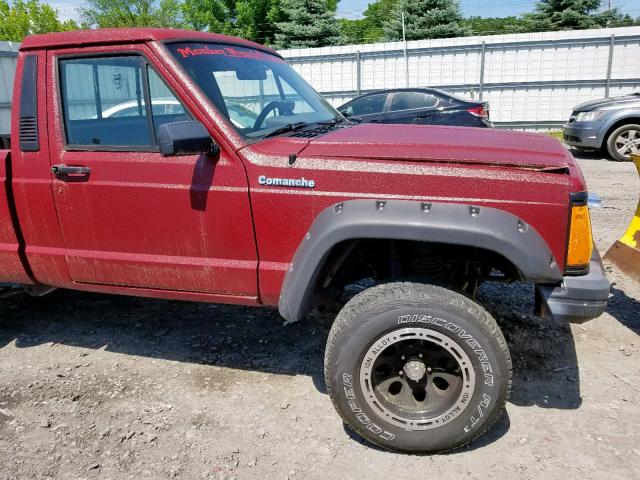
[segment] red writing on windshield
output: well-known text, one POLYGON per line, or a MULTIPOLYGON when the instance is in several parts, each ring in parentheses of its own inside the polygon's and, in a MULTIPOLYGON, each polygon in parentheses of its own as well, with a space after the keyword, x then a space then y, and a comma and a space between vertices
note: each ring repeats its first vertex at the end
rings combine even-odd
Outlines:
POLYGON ((206 55, 219 55, 237 58, 245 58, 249 59, 270 61, 279 63, 283 62, 280 58, 257 50, 239 50, 231 47, 219 48, 212 48, 205 46, 206 47, 194 48, 189 47, 183 48, 178 48, 177 52, 184 58, 206 55))

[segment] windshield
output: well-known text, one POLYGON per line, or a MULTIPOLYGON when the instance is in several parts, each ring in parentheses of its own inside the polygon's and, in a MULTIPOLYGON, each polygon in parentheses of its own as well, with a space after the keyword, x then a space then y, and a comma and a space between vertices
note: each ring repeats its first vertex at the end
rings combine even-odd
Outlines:
POLYGON ((279 57, 254 49, 219 44, 186 42, 168 44, 167 48, 219 110, 242 135, 249 137, 262 137, 286 131, 287 127, 333 121, 343 118, 340 114, 279 57))

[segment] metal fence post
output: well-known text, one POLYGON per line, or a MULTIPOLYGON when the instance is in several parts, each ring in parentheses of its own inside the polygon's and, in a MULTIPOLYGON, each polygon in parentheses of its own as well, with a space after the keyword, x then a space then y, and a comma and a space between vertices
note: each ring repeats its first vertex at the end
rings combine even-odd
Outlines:
POLYGON ((487 44, 483 41, 481 45, 480 69, 479 76, 479 100, 483 100, 484 79, 485 69, 486 45, 487 44))
POLYGON ((610 38, 609 54, 608 59, 607 73, 606 78, 605 93, 605 97, 609 97, 610 91, 611 81, 612 67, 615 45, 615 36, 613 33, 610 38))
POLYGON ((408 52, 407 47, 405 42, 404 54, 405 72, 405 87, 409 87, 409 65, 408 52))
POLYGON ((402 34, 404 47, 403 49, 404 51, 405 75, 405 87, 409 87, 409 75, 408 52, 408 46, 406 37, 406 33, 405 14, 403 10, 402 15, 402 26, 403 36, 402 34))
POLYGON ((359 96, 361 95, 362 85, 362 79, 361 56, 361 52, 357 50, 356 55, 356 85, 357 95, 359 96))

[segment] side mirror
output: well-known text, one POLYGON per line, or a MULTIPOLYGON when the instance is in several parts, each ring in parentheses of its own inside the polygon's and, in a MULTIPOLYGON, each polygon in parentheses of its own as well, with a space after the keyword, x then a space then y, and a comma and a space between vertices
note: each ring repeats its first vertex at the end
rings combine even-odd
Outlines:
POLYGON ((198 121, 182 121, 180 122, 167 123, 160 125, 157 134, 160 152, 163 157, 202 154, 217 154, 219 151, 219 147, 214 141, 205 127, 198 121))

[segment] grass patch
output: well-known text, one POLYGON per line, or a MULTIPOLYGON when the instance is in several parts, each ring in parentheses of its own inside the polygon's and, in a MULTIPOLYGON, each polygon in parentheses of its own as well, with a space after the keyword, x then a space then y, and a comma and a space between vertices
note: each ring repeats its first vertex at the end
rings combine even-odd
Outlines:
POLYGON ((546 132, 548 135, 553 137, 561 141, 563 140, 563 135, 562 131, 558 130, 556 130, 552 131, 546 132))

